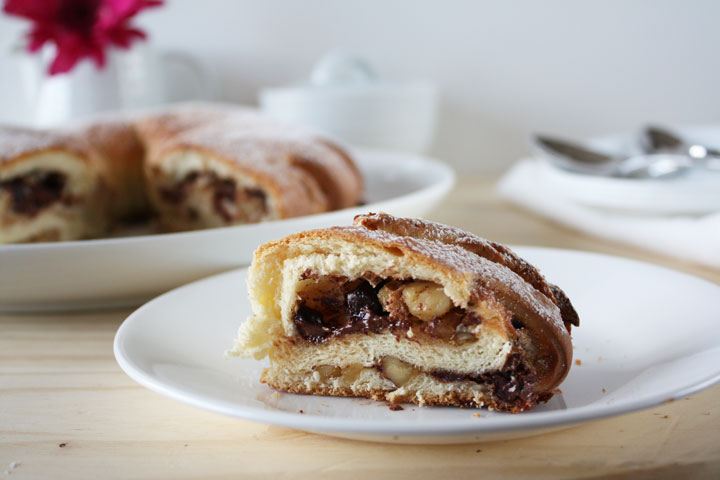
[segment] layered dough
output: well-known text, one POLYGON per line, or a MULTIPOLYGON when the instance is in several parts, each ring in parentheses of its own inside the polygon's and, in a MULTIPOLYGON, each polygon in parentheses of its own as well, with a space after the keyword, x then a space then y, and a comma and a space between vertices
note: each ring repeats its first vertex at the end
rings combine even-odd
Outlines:
POLYGON ((164 231, 175 231, 251 223, 317 213, 357 205, 362 199, 364 188, 362 177, 352 160, 341 148, 314 132, 268 120, 250 109, 201 104, 189 104, 131 119, 97 119, 91 123, 53 131, 0 127, 0 243, 80 239, 100 236, 126 221, 154 216, 164 231))
POLYGON ((576 313, 560 289, 547 283, 539 272, 508 249, 465 232, 430 222, 373 214, 356 217, 355 225, 300 233, 258 248, 247 280, 254 315, 241 326, 232 354, 271 359, 262 379, 275 389, 291 392, 366 397, 393 402, 466 406, 485 406, 511 412, 522 411, 550 397, 569 371, 572 354, 569 331, 578 321, 576 313))

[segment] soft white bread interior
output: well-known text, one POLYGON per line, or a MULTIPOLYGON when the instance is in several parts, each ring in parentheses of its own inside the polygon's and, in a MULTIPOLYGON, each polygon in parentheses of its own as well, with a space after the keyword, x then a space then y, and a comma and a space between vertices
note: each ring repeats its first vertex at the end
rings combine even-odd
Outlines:
POLYGON ((211 152, 189 149, 179 149, 164 155, 161 168, 146 163, 146 177, 151 179, 148 183, 148 196, 164 228, 173 231, 217 227, 237 223, 251 223, 281 218, 274 196, 266 194, 266 189, 259 188, 253 174, 242 173, 211 152))

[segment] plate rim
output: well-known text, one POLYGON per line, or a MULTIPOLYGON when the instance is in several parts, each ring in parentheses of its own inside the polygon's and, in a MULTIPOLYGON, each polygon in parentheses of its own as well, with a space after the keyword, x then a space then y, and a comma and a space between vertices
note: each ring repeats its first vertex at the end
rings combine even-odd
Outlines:
MULTIPOLYGON (((669 392, 658 392, 635 399, 608 405, 593 404, 567 409, 485 418, 476 422, 463 420, 443 421, 446 425, 432 424, 427 428, 416 422, 406 422, 390 425, 384 420, 362 420, 334 417, 325 417, 278 410, 270 410, 235 404, 225 401, 213 401, 208 397, 163 384, 137 366, 124 352, 124 339, 137 318, 154 303, 171 296, 181 295, 184 290, 196 288, 196 284, 218 282, 223 278, 246 274, 247 266, 207 277, 176 288, 154 298, 131 313, 118 328, 113 341, 113 353, 118 364, 125 373, 142 386, 162 395, 192 406, 215 413, 244 420, 314 432, 365 434, 384 436, 397 435, 411 437, 477 435, 563 427, 620 415, 646 409, 687 397, 712 386, 720 382, 720 365, 715 372, 697 381, 687 382, 669 392)), ((509 245, 513 250, 532 252, 548 252, 619 260, 680 275, 720 289, 718 284, 694 275, 659 265, 621 256, 581 250, 523 245, 509 245)), ((720 341, 715 347, 703 351, 720 350, 720 341)))

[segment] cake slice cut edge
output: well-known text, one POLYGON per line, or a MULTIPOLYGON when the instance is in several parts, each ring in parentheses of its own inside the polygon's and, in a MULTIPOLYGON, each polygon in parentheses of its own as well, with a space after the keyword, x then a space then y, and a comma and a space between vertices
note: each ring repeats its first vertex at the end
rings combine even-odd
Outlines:
MULTIPOLYGON (((364 397, 396 403, 411 402, 420 405, 440 405, 489 408, 511 412, 520 412, 550 398, 569 371, 572 357, 570 326, 577 323, 577 316, 563 293, 564 315, 552 293, 555 285, 539 289, 532 285, 546 281, 528 263, 491 260, 453 239, 466 241, 470 234, 454 229, 452 235, 436 235, 442 225, 381 214, 357 216, 355 225, 299 233, 259 247, 249 271, 248 283, 253 316, 240 326, 238 337, 229 355, 269 357, 270 363, 261 380, 276 390, 305 394, 364 397)), ((505 248, 505 257, 515 255, 505 248)))

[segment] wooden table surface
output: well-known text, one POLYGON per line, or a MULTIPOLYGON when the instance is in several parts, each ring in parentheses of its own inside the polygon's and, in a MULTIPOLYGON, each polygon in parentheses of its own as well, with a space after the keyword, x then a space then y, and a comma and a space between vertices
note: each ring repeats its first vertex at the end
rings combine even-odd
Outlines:
MULTIPOLYGON (((692 397, 635 413, 577 426, 563 431, 523 439, 466 445, 434 446, 390 445, 344 440, 224 417, 181 404, 140 387, 120 370, 113 357, 112 344, 115 331, 131 310, 70 314, 0 315, 0 478, 166 478, 170 479, 242 477, 343 478, 528 478, 720 478, 720 385, 692 397)), ((539 245, 602 252, 658 263, 720 283, 720 271, 689 265, 571 231, 508 206, 494 196, 490 179, 474 177, 461 181, 452 194, 428 218, 457 226, 503 243, 539 245)))

